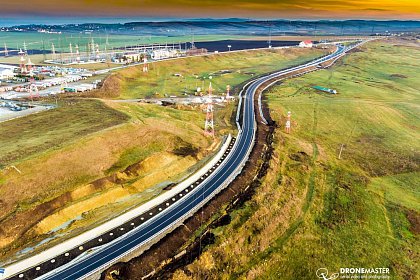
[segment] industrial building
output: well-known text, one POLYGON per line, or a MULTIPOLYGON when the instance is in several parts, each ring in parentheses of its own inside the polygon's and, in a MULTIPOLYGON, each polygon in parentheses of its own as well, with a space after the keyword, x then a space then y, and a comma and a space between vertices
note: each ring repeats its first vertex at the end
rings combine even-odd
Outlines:
POLYGON ((180 50, 164 48, 162 49, 153 50, 151 54, 151 58, 155 60, 178 57, 182 55, 180 50))
POLYGON ((194 47, 189 49, 186 51, 186 56, 191 56, 207 54, 208 52, 208 50, 204 48, 198 48, 194 47))
MULTIPOLYGON (((69 52, 57 52, 53 43, 51 46, 52 53, 49 59, 44 60, 45 63, 60 65, 69 65, 80 64, 99 63, 110 62, 122 64, 139 63, 145 60, 143 58, 150 58, 153 60, 158 60, 183 56, 186 54, 186 50, 182 49, 181 44, 164 45, 160 44, 139 45, 120 48, 109 48, 108 44, 100 45, 98 44, 93 40, 85 46, 82 46, 69 44, 69 52)), ((24 61, 25 51, 18 52, 23 58, 24 61)))
POLYGON ((113 62, 118 63, 125 63, 129 64, 130 63, 140 62, 142 61, 142 57, 146 54, 140 53, 126 53, 124 54, 117 54, 113 60, 113 62))
POLYGON ((13 78, 15 75, 15 69, 17 69, 17 67, 8 65, 0 64, 0 80, 5 80, 13 78))

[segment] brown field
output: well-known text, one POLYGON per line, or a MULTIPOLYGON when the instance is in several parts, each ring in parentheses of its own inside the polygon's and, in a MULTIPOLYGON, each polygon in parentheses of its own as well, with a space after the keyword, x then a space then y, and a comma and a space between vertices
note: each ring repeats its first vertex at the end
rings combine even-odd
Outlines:
POLYGON ((59 149, 48 151, 15 164, 22 173, 18 174, 14 169, 4 170, 1 175, 1 204, 2 208, 0 236, 3 255, 14 250, 11 246, 18 248, 30 240, 34 241, 39 240, 39 234, 43 234, 80 215, 90 212, 87 220, 77 221, 72 227, 79 225, 107 219, 111 211, 122 211, 131 205, 144 201, 159 193, 163 187, 140 199, 124 200, 161 182, 178 180, 189 169, 211 152, 204 149, 210 145, 210 140, 202 135, 202 113, 194 109, 181 111, 177 109, 141 104, 120 104, 114 103, 110 106, 127 111, 132 119, 127 123, 79 138, 78 141, 59 149), (198 155, 185 157, 175 155, 174 150, 187 143, 199 148, 198 155), (135 172, 132 167, 129 176, 123 172, 130 166, 138 162, 135 172), (95 209, 99 210, 98 215, 93 215, 95 209), (115 203, 114 207, 108 207, 115 203), (102 209, 108 208, 108 212, 102 209))

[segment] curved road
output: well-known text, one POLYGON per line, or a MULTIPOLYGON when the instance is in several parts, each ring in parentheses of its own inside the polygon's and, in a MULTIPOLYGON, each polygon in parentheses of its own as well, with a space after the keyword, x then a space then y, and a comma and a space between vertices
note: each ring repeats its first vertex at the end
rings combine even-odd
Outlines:
POLYGON ((85 245, 75 248, 70 252, 56 257, 36 266, 23 270, 9 279, 34 279, 65 280, 82 279, 94 273, 102 270, 152 239, 161 234, 168 231, 178 225, 190 215, 196 211, 239 174, 252 149, 256 130, 256 117, 254 111, 254 96, 258 88, 264 83, 280 76, 311 67, 336 59, 344 54, 349 49, 339 46, 336 51, 332 54, 303 65, 276 72, 260 78, 252 82, 245 91, 242 103, 242 118, 237 139, 233 139, 228 149, 219 162, 212 167, 205 176, 182 191, 151 210, 121 226, 106 233, 102 236, 97 237, 95 241, 103 241, 104 244, 93 248, 85 245), (84 250, 83 246, 90 248, 81 254, 84 250), (124 234, 118 232, 124 230, 124 234))

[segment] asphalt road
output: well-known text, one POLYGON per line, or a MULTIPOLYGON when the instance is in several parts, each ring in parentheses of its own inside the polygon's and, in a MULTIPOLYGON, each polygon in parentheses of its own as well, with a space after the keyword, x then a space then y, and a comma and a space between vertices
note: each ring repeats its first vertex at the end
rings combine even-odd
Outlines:
POLYGON ((73 249, 69 252, 25 270, 8 279, 30 279, 69 280, 84 278, 103 269, 123 256, 131 252, 184 220, 190 214, 195 212, 219 191, 240 172, 252 148, 256 129, 254 106, 254 95, 258 87, 264 83, 276 77, 305 68, 315 66, 323 62, 334 59, 344 54, 346 50, 344 47, 339 47, 335 53, 303 65, 280 71, 257 79, 248 86, 244 94, 240 132, 237 138, 233 140, 226 152, 216 165, 211 168, 207 174, 184 190, 149 211, 119 227, 112 230, 80 246, 73 249))

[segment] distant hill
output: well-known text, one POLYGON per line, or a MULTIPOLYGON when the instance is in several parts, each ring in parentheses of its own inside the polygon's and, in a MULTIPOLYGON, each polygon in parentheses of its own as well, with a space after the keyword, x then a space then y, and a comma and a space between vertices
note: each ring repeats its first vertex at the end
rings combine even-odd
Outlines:
POLYGON ((154 35, 175 36, 193 34, 215 34, 262 35, 266 36, 270 31, 272 35, 290 35, 299 34, 304 35, 308 34, 325 35, 350 35, 357 34, 370 35, 378 33, 413 32, 420 32, 420 21, 405 21, 393 20, 389 21, 355 20, 336 21, 330 20, 309 21, 299 20, 254 20, 234 18, 228 19, 195 19, 181 20, 136 22, 116 23, 94 23, 51 25, 40 24, 20 25, 9 27, 3 27, 2 30, 36 31, 43 29, 50 31, 63 32, 73 32, 78 33, 82 32, 97 33, 143 35, 154 35))

